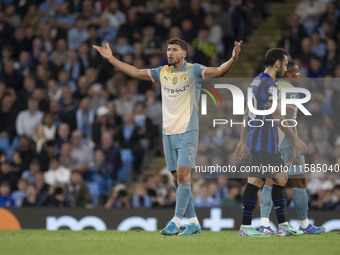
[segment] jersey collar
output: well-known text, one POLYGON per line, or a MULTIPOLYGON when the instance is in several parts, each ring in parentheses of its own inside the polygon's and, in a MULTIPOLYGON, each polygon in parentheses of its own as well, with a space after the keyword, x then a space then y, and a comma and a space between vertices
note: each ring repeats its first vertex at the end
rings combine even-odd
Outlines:
POLYGON ((172 73, 185 72, 187 67, 187 62, 186 60, 183 66, 180 71, 173 71, 173 67, 171 65, 171 69, 170 72, 172 73))

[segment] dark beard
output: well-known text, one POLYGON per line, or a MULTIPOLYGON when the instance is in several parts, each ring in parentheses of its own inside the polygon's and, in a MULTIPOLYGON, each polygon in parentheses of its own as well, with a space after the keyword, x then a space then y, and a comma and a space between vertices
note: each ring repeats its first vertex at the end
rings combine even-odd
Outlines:
POLYGON ((284 74, 282 68, 280 68, 276 73, 276 78, 283 78, 284 74))
MULTIPOLYGON (((180 62, 180 60, 171 64, 169 63, 169 66, 172 66, 178 64, 180 62)), ((169 62, 169 61, 168 62, 169 62)))

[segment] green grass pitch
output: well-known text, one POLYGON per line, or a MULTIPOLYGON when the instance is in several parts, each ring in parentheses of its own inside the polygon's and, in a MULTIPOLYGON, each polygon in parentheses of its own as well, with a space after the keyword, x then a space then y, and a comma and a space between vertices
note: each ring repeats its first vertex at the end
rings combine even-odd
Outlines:
POLYGON ((244 254, 248 255, 253 254, 281 254, 290 254, 288 255, 301 254, 336 255, 340 254, 340 232, 332 232, 319 235, 305 235, 298 237, 282 237, 274 236, 263 238, 247 238, 239 237, 236 231, 228 231, 216 232, 204 231, 198 235, 184 237, 176 236, 163 236, 156 232, 134 231, 123 232, 115 231, 104 231, 104 232, 88 230, 82 231, 72 231, 64 230, 56 231, 34 230, 25 230, 21 231, 0 231, 0 255, 52 255, 56 254, 61 255, 70 254, 74 255, 101 254, 120 254, 124 255, 133 254, 155 254, 159 255, 172 254, 181 254, 185 255, 196 254, 236 254, 240 255, 244 254))

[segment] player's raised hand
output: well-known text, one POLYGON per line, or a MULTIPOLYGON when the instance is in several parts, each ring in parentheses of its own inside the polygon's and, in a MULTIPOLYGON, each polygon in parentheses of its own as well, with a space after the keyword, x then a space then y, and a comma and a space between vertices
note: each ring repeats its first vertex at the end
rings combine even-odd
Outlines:
POLYGON ((242 44, 242 40, 239 42, 235 41, 234 44, 234 48, 232 54, 232 58, 236 61, 237 61, 240 53, 242 44))
POLYGON ((110 48, 109 43, 106 43, 106 49, 98 46, 96 45, 91 46, 98 51, 102 57, 106 59, 107 60, 109 60, 112 56, 112 52, 110 48))
POLYGON ((244 158, 248 151, 247 145, 244 143, 240 142, 237 146, 236 151, 235 149, 234 155, 238 160, 242 160, 244 158))

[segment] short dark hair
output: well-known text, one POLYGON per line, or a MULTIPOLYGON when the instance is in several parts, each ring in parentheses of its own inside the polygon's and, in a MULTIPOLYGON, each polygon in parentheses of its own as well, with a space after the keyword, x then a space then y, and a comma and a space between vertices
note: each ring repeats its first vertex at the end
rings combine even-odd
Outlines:
POLYGON ((286 51, 284 49, 280 48, 272 48, 268 50, 265 55, 265 66, 273 66, 278 59, 281 63, 284 59, 284 57, 288 55, 286 51))
POLYGON ((293 61, 289 61, 287 65, 287 73, 289 73, 293 71, 295 67, 296 66, 298 65, 294 62, 293 61))
POLYGON ((172 38, 168 40, 167 43, 168 45, 173 44, 178 45, 184 50, 187 52, 188 48, 187 44, 184 40, 177 38, 172 38))

